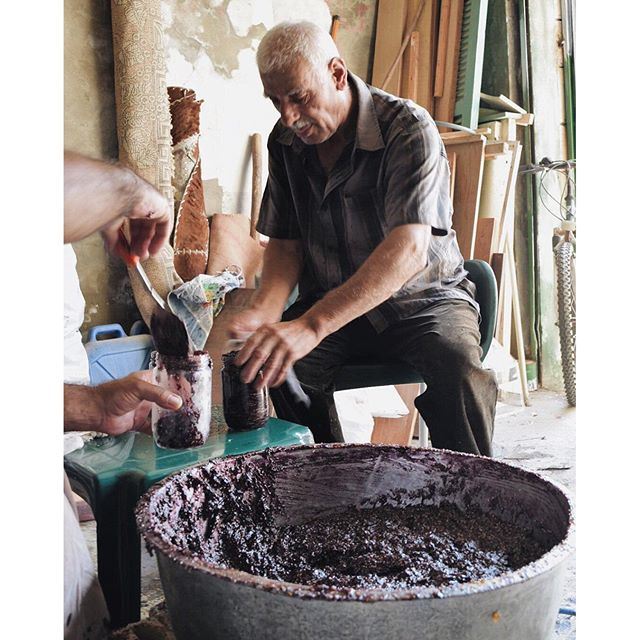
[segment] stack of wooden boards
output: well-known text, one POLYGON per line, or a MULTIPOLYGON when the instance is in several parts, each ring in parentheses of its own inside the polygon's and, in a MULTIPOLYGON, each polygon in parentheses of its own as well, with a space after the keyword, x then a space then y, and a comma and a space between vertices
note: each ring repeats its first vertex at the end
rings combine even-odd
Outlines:
POLYGON ((519 119, 521 124, 530 124, 533 116, 504 96, 490 96, 481 92, 488 0, 378 0, 375 45, 371 84, 392 94, 411 99, 428 110, 438 123, 453 123, 474 129, 481 123, 503 119, 519 119))
POLYGON ((495 339, 509 352, 514 332, 523 404, 529 404, 522 323, 516 276, 513 242, 515 225, 515 190, 522 148, 516 136, 516 120, 508 118, 484 124, 476 133, 456 132, 442 134, 452 173, 451 184, 453 207, 453 227, 457 234, 459 245, 464 258, 484 260, 492 266, 498 283, 498 312, 495 339))
POLYGON ((395 95, 411 99, 427 109, 436 120, 457 123, 473 128, 477 127, 487 11, 487 0, 378 0, 377 23, 372 78, 371 84, 395 95))
MULTIPOLYGON (((494 271, 498 285, 498 312, 494 339, 508 354, 511 350, 512 334, 515 338, 522 404, 529 405, 522 323, 517 283, 513 244, 515 221, 515 191, 522 146, 517 140, 516 120, 509 118, 485 124, 474 133, 456 132, 441 134, 451 169, 451 190, 453 206, 453 224, 464 259, 480 259, 489 263, 494 271)), ((407 417, 386 421, 384 433, 376 424, 373 441, 404 443, 416 434, 416 413, 413 409, 407 417)), ((412 400, 420 392, 417 384, 397 388, 407 406, 412 407, 412 400)))

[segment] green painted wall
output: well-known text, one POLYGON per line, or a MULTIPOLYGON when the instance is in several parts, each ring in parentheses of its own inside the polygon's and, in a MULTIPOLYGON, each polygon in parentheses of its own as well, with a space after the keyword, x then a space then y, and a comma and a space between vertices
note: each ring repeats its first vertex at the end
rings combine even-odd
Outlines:
MULTIPOLYGON (((545 156, 553 159, 563 159, 567 157, 565 116, 564 115, 562 30, 560 0, 549 0, 544 2, 529 2, 529 26, 532 105, 535 116, 533 138, 536 162, 545 156)), ((557 321, 557 303, 552 246, 552 237, 557 221, 545 208, 538 196, 537 235, 540 318, 540 374, 543 387, 562 390, 562 379, 557 321)), ((561 182, 555 179, 545 180, 545 185, 555 199, 560 199, 562 190, 561 182)), ((544 202, 553 209, 553 203, 546 195, 544 202)))

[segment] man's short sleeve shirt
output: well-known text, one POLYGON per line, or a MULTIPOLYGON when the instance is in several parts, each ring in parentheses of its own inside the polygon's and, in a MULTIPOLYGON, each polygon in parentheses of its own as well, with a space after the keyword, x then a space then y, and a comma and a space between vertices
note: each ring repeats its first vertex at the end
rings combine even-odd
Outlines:
POLYGON ((450 170, 443 143, 432 118, 426 110, 413 103, 369 86, 356 76, 348 74, 358 109, 355 136, 327 176, 319 162, 315 147, 304 143, 278 121, 269 138, 269 175, 257 227, 259 232, 272 238, 298 239, 302 242, 304 261, 299 287, 300 297, 312 300, 318 299, 350 278, 394 227, 406 224, 423 224, 432 227, 426 266, 389 299, 366 314, 376 330, 381 331, 396 320, 418 316, 430 306, 445 299, 464 299, 478 309, 471 293, 452 224, 452 206, 449 192, 450 170))

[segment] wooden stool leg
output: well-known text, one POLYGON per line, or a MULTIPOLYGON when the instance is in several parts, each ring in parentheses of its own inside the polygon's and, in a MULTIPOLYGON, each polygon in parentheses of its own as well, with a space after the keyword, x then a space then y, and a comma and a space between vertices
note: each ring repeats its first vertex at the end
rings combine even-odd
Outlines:
MULTIPOLYGON (((428 447, 428 431, 427 426, 422 416, 418 414, 419 416, 419 447, 428 447)), ((426 391, 426 384, 421 382, 418 396, 426 391)), ((414 410, 417 412, 417 409, 414 410)))

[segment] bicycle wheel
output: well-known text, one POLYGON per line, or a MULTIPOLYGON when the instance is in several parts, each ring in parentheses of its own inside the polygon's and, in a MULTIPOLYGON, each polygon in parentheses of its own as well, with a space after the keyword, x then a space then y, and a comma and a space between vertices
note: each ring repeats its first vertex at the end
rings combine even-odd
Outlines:
POLYGON ((555 249, 559 327, 563 378, 566 397, 570 406, 576 406, 576 301, 575 278, 575 255, 574 248, 571 242, 562 240, 555 249))

